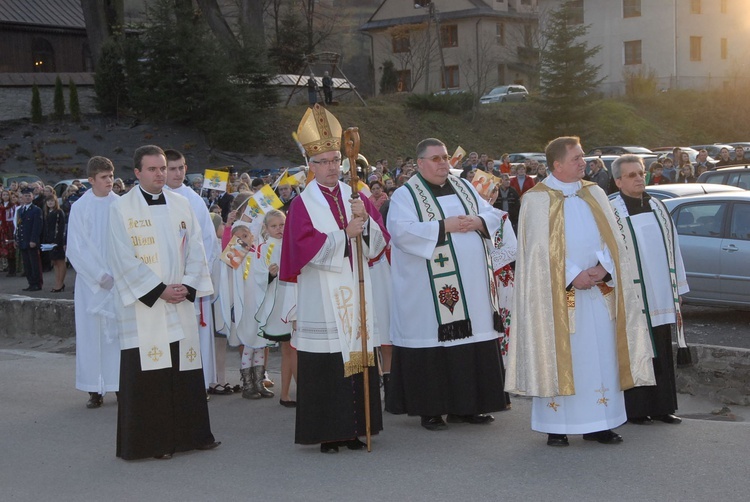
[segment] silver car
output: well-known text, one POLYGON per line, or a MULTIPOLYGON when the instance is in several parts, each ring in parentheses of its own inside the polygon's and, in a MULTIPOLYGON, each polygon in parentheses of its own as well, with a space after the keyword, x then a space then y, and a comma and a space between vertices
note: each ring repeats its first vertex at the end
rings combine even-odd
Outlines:
POLYGON ((480 103, 483 104, 513 102, 526 101, 528 98, 528 91, 523 85, 505 85, 493 88, 489 93, 480 98, 480 103))
POLYGON ((750 192, 745 191, 708 194, 662 200, 669 210, 676 225, 690 290, 683 298, 686 303, 721 306, 750 306, 750 192))

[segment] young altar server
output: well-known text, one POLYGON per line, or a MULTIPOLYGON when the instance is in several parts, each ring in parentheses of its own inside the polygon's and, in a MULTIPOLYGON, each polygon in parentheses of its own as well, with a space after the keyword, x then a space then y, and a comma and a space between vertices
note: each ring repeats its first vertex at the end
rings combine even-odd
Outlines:
POLYGON ((263 234, 266 238, 264 242, 258 246, 256 257, 253 261, 253 272, 258 290, 256 296, 258 307, 255 317, 259 325, 260 335, 266 339, 281 344, 281 388, 280 405, 287 407, 296 407, 296 402, 290 398, 289 391, 292 378, 296 380, 297 362, 296 350, 291 346, 292 318, 296 309, 296 284, 278 280, 279 265, 282 247, 282 241, 286 217, 284 213, 278 210, 271 210, 264 216, 263 234))
POLYGON ((69 218, 66 254, 76 272, 75 296, 76 348, 76 388, 89 393, 87 408, 99 408, 103 402, 103 396, 108 392, 119 391, 120 350, 113 298, 113 275, 108 263, 109 207, 119 197, 112 192, 114 165, 106 157, 96 156, 90 159, 87 166, 88 179, 92 187, 72 206, 69 218))

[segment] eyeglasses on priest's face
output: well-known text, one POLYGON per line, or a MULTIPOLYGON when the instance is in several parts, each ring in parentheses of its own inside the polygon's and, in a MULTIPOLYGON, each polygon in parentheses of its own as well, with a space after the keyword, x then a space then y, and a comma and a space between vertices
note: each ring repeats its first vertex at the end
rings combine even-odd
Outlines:
POLYGON ((315 160, 311 160, 310 163, 312 163, 316 165, 329 166, 336 166, 340 165, 342 158, 340 157, 336 157, 332 159, 315 160))
POLYGON ((436 155, 429 157, 418 157, 421 159, 429 160, 435 163, 446 162, 451 158, 446 154, 442 154, 444 155, 436 155))

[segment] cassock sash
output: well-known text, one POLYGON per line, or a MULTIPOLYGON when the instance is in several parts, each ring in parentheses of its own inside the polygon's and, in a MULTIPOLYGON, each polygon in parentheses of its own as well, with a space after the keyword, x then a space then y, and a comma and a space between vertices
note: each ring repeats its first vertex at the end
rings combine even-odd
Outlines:
MULTIPOLYGON (((132 242, 134 254, 158 277, 165 283, 161 260, 164 254, 159 245, 160 239, 178 238, 175 236, 157 236, 152 213, 141 194, 137 193, 132 196, 123 196, 121 201, 123 224, 132 242)), ((134 304, 138 336, 141 367, 143 371, 163 369, 172 367, 166 318, 166 302, 160 297, 151 308, 139 301, 134 304)), ((184 371, 202 368, 197 322, 193 305, 189 302, 184 301, 174 305, 178 315, 184 336, 180 343, 180 370, 184 371)), ((187 241, 186 222, 180 219, 180 211, 168 211, 171 229, 179 234, 179 256, 167 258, 168 267, 184 267, 187 241)))

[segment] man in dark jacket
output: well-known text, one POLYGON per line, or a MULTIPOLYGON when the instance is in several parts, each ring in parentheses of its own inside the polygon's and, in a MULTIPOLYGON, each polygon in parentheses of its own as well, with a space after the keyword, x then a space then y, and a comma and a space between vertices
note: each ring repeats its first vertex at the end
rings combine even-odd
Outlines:
POLYGON ((26 188, 22 190, 21 204, 16 214, 16 243, 21 253, 24 268, 29 286, 23 291, 40 291, 42 286, 41 263, 39 248, 43 222, 41 209, 33 204, 33 188, 26 188))

